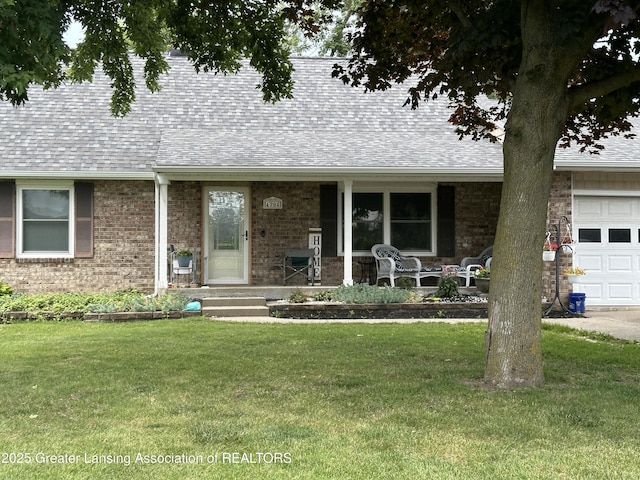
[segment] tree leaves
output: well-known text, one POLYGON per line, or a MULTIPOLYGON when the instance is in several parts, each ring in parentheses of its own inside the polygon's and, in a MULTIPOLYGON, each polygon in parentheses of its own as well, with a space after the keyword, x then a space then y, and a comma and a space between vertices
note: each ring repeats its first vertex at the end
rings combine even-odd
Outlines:
POLYGON ((59 3, 45 0, 17 1, 4 0, 0 5, 0 70, 0 98, 8 100, 15 104, 20 104, 28 100, 28 89, 30 84, 35 82, 47 87, 58 86, 65 76, 59 67, 59 62, 69 61, 69 50, 64 43, 59 32, 69 24, 69 17, 59 3))
MULTIPOLYGON (((445 93, 457 107, 451 121, 457 125, 459 133, 478 139, 484 137, 489 123, 503 121, 509 109, 514 87, 519 75, 527 74, 538 76, 543 74, 542 67, 554 70, 562 69, 568 71, 566 94, 573 106, 561 145, 576 143, 586 146, 594 145, 618 129, 623 132, 629 127, 622 119, 639 111, 640 67, 638 60, 640 24, 633 9, 624 0, 599 0, 592 3, 581 0, 566 0, 550 3, 541 2, 536 8, 545 9, 545 25, 529 25, 525 28, 544 28, 549 30, 548 48, 552 48, 564 64, 550 65, 545 63, 546 51, 537 52, 539 60, 526 71, 522 71, 524 23, 527 19, 521 8, 521 2, 511 0, 450 2, 439 0, 424 2, 366 1, 358 10, 362 26, 351 37, 355 53, 346 66, 336 66, 334 75, 350 85, 363 86, 369 90, 383 90, 396 83, 407 83, 408 102, 415 109, 423 102, 445 93), (502 106, 493 112, 478 107, 478 100, 486 95, 495 98, 502 106), (607 35, 601 36, 606 27, 607 35)), ((527 58, 532 59, 531 52, 526 51, 527 58)))
MULTIPOLYGON (((265 100, 274 101, 291 96, 293 87, 291 76, 293 68, 289 60, 289 50, 285 43, 285 19, 297 12, 309 9, 310 0, 291 0, 288 10, 270 0, 227 0, 216 2, 193 2, 189 0, 147 0, 139 2, 123 2, 115 0, 71 0, 64 2, 52 2, 48 0, 3 0, 0 4, 0 97, 18 105, 27 100, 29 88, 35 84, 55 87, 65 79, 79 82, 90 81, 99 65, 111 79, 113 88, 111 107, 114 115, 126 115, 135 99, 136 81, 129 56, 132 52, 145 59, 144 76, 146 86, 153 91, 160 89, 159 77, 169 69, 164 55, 171 46, 183 50, 198 71, 235 72, 240 68, 240 60, 247 58, 262 75, 261 89, 265 100), (85 30, 85 38, 73 51, 63 43, 62 37, 72 18, 81 23, 85 30)), ((309 29, 318 20, 307 20, 309 29)))

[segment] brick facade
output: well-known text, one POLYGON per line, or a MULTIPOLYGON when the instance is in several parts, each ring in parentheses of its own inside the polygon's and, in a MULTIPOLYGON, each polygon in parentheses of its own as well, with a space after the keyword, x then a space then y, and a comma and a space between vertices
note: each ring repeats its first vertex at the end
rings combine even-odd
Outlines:
MULTIPOLYGON (((553 176, 548 206, 547 227, 549 229, 554 225, 558 225, 562 217, 566 217, 568 223, 572 225, 572 217, 571 172, 555 172, 553 176)), ((556 262, 543 262, 542 294, 549 302, 554 298, 556 289, 556 262)), ((572 264, 572 255, 570 251, 563 251, 558 252, 559 287, 559 296, 563 303, 567 305, 568 294, 570 290, 570 286, 562 273, 564 269, 572 264)), ((560 243, 565 232, 566 225, 564 220, 561 225, 560 239, 555 239, 554 243, 560 243)))
POLYGON ((142 291, 153 291, 155 245, 154 240, 155 198, 153 182, 105 181, 95 181, 94 186, 94 256, 90 258, 60 259, 0 259, 0 278, 17 292, 30 293, 77 292, 95 292, 114 291, 132 288, 142 291))
MULTIPOLYGON (((259 286, 282 285, 282 272, 281 267, 284 250, 288 248, 307 248, 309 229, 320 227, 320 184, 316 182, 255 182, 250 185, 251 196, 250 217, 251 230, 250 243, 251 258, 250 283, 259 286), (276 197, 282 200, 282 209, 263 209, 263 199, 276 197)), ((425 265, 435 265, 458 262, 462 257, 476 255, 492 242, 495 235, 500 201, 501 183, 455 183, 456 199, 456 257, 426 257, 421 259, 425 265)), ((201 245, 203 236, 202 226, 202 184, 198 182, 172 182, 169 188, 169 244, 173 243, 177 249, 188 247, 196 251, 198 259, 202 258, 201 245)), ((322 285, 339 285, 343 280, 343 256, 329 257, 325 254, 322 258, 322 285)), ((360 265, 354 259, 353 270, 354 281, 360 280, 360 265)), ((196 276, 202 282, 202 262, 198 260, 196 276)), ((292 283, 304 284, 304 278, 292 278, 292 283)))
POLYGON ((197 272, 201 272, 201 264, 202 252, 201 248, 203 235, 202 230, 202 188, 200 182, 190 182, 172 181, 168 188, 168 210, 167 214, 168 230, 168 245, 174 245, 176 250, 188 249, 194 252, 196 256, 196 266, 197 272))
MULTIPOLYGON (((28 293, 73 291, 96 292, 130 288, 152 292, 154 285, 154 182, 94 181, 94 257, 85 259, 53 260, 34 259, 24 260, 9 259, 1 261, 2 279, 17 291, 28 293)), ((279 267, 285 248, 303 248, 307 246, 309 229, 320 227, 320 184, 316 182, 255 182, 251 186, 250 222, 251 226, 250 247, 251 255, 250 284, 262 286, 282 284, 282 272, 279 267), (263 199, 276 196, 284 202, 282 209, 262 209, 263 199)), ((456 252, 454 257, 422 257, 422 263, 428 265, 459 263, 462 257, 476 255, 493 242, 498 218, 501 188, 501 183, 448 183, 455 188, 456 252)), ((198 260, 196 276, 202 282, 203 204, 203 183, 194 181, 172 181, 168 190, 168 242, 178 249, 189 248, 195 251, 198 260)), ((555 219, 559 215, 570 215, 570 174, 556 174, 551 195, 549 215, 555 219)), ((322 285, 339 285, 343 276, 343 256, 330 257, 325 254, 322 259, 322 285)), ((549 265, 545 265, 544 290, 548 298, 552 297, 553 280, 549 265)), ((353 275, 355 282, 360 279, 360 266, 354 258, 353 275)))
MULTIPOLYGON (((279 267, 285 248, 306 248, 310 228, 320 227, 320 184, 313 182, 257 182, 251 185, 251 232, 250 243, 251 258, 250 281, 252 285, 281 285, 283 273, 279 267), (262 209, 263 199, 278 196, 283 202, 283 209, 262 209)), ((501 194, 501 183, 447 183, 455 187, 456 243, 456 255, 452 257, 421 257, 423 265, 458 264, 462 257, 476 255, 493 242, 497 225, 501 194)), ((169 188, 169 243, 173 243, 177 249, 188 247, 194 249, 201 259, 202 223, 202 185, 198 182, 172 182, 169 188)), ((548 222, 556 222, 563 214, 571 223, 571 174, 566 172, 554 173, 549 203, 548 222)), ((342 257, 322 257, 322 285, 337 285, 342 282, 343 272, 342 257)), ((549 299, 553 298, 555 290, 555 263, 545 262, 543 276, 543 295, 549 299)), ((571 263, 571 254, 561 254, 560 272, 571 263)), ((560 274, 561 296, 566 300, 568 293, 568 285, 560 274)), ((353 276, 356 282, 360 277, 360 265, 354 259, 353 276)), ((202 266, 200 262, 197 267, 197 277, 202 279, 202 266)))

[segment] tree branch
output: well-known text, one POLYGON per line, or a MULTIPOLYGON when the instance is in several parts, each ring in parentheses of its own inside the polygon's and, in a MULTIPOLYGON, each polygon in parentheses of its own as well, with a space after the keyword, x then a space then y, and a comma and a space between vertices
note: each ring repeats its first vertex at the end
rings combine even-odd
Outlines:
POLYGON ((464 28, 472 28, 473 25, 469 17, 464 13, 462 5, 459 1, 449 1, 449 7, 453 13, 457 16, 464 28))
POLYGON ((600 80, 596 82, 579 85, 569 89, 570 102, 570 106, 573 110, 593 98, 601 97, 640 80, 640 65, 637 65, 635 68, 600 80))

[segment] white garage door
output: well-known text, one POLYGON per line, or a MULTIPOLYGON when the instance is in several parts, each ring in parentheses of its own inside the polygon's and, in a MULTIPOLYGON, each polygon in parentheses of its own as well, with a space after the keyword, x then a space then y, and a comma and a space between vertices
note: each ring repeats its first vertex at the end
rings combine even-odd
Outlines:
POLYGON ((574 291, 585 293, 587 305, 640 305, 640 197, 585 197, 575 197, 574 206, 574 238, 577 242, 575 257, 575 265, 588 270, 583 282, 574 286, 574 291))

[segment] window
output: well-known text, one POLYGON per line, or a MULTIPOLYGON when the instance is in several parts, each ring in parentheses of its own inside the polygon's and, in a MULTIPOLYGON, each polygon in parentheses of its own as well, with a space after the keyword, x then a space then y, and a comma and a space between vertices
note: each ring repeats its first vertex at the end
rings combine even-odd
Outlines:
POLYGON ((581 243, 601 243, 601 230, 598 228, 581 228, 578 232, 578 241, 581 243))
MULTIPOLYGON (((352 231, 353 253, 369 253, 372 246, 378 243, 385 243, 390 244, 406 252, 414 252, 424 254, 434 253, 435 223, 435 202, 433 201, 435 188, 426 188, 422 186, 403 190, 384 188, 354 188, 352 199, 352 231)), ((344 200, 344 193, 340 197, 339 213, 342 218, 344 200)), ((339 224, 344 228, 342 220, 339 224)))
POLYGON ((17 192, 17 247, 19 256, 29 257, 67 257, 73 255, 73 191, 73 186, 57 185, 44 186, 32 185, 19 185, 17 192))
POLYGON ((93 182, 16 182, 10 181, 0 181, 0 258, 43 258, 47 259, 68 258, 92 258, 94 254, 93 241, 94 219, 93 182))
POLYGON ((383 195, 380 193, 353 193, 353 208, 352 212, 353 228, 353 249, 357 251, 370 250, 373 245, 379 243, 383 243, 384 236, 383 195))
POLYGON ((609 243, 631 243, 631 230, 628 228, 612 228, 614 229, 609 229, 608 233, 609 237, 609 243))
POLYGON ((391 214, 390 223, 390 232, 391 244, 402 250, 422 250, 431 251, 431 193, 390 193, 390 210, 391 214))

